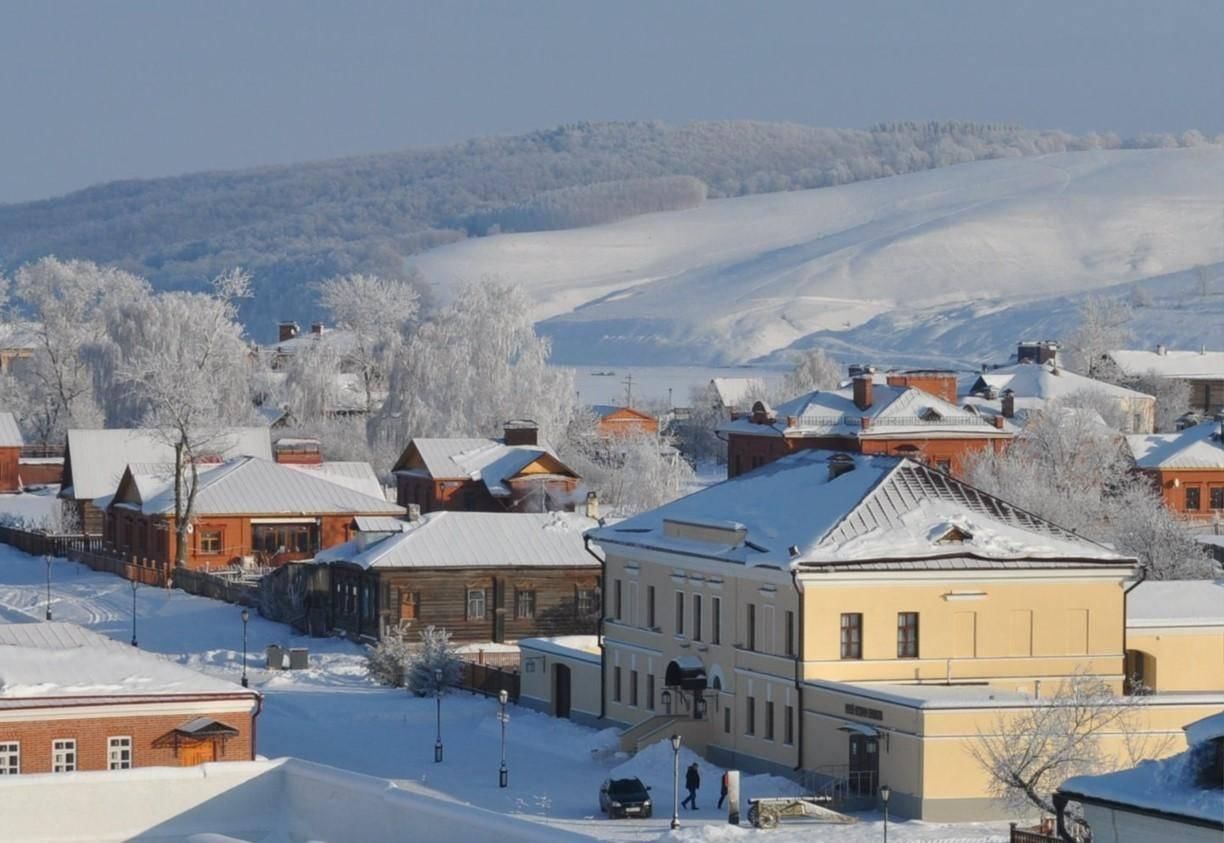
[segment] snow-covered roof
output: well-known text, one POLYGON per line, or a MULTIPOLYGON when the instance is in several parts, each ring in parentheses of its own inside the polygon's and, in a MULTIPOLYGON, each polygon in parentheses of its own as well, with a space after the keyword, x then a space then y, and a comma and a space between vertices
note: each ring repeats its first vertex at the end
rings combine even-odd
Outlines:
POLYGON ((39 338, 38 333, 41 329, 41 323, 26 321, 11 321, 0 322, 0 349, 15 351, 32 351, 39 346, 39 338))
POLYGON ((356 542, 349 542, 320 552, 316 557, 317 562, 347 562, 365 568, 567 567, 599 568, 599 563, 585 551, 583 532, 597 525, 596 521, 571 513, 500 513, 439 511, 427 514, 418 522, 414 522, 403 532, 388 537, 361 550, 356 542))
MULTIPOLYGON (((251 457, 237 457, 200 475, 194 510, 197 515, 244 515, 405 514, 404 508, 386 501, 381 495, 374 497, 335 482, 324 476, 319 476, 268 460, 251 457)), ((157 488, 135 482, 138 500, 128 499, 124 502, 138 504, 144 514, 169 514, 174 512, 173 479, 157 488), (148 498, 145 489, 153 493, 148 498)))
POLYGON ((0 708, 27 705, 31 699, 63 697, 101 698, 119 696, 184 695, 228 693, 255 696, 238 684, 194 671, 165 657, 123 644, 74 624, 33 622, 0 624, 0 708))
POLYGON ((397 518, 386 516, 357 516, 354 520, 355 529, 360 532, 401 532, 408 527, 408 522, 397 518))
POLYGON ((1129 807, 1210 822, 1224 828, 1224 801, 1218 788, 1203 788, 1197 780, 1196 752, 1192 749, 1160 760, 1143 760, 1135 767, 1106 774, 1076 776, 1064 781, 1059 790, 1073 799, 1111 803, 1124 808, 1129 807))
POLYGON ((597 418, 604 419, 617 413, 624 412, 628 413, 646 420, 654 421, 655 417, 644 411, 636 408, 619 405, 604 404, 591 405, 591 409, 597 418))
POLYGON ((24 441, 16 420, 13 414, 9 412, 0 412, 0 447, 20 447, 24 445, 24 441))
POLYGON ((922 390, 914 388, 875 384, 872 389, 872 405, 860 410, 854 402, 853 387, 812 392, 781 404, 772 411, 776 418, 774 424, 756 424, 748 416, 723 422, 719 426, 720 432, 765 436, 841 436, 861 439, 919 435, 930 438, 963 436, 1009 438, 1017 432, 1017 428, 1005 420, 1002 428, 997 428, 992 421, 922 390))
POLYGON ((506 482, 529 465, 546 456, 568 475, 575 476, 547 445, 506 445, 502 439, 480 438, 414 438, 395 466, 395 472, 408 470, 406 462, 409 453, 415 449, 428 475, 435 479, 468 479, 482 481, 493 496, 508 496, 511 492, 506 482))
POLYGON ((1107 352, 1109 356, 1126 375, 1139 376, 1152 372, 1164 377, 1190 380, 1211 379, 1224 380, 1224 351, 1162 349, 1158 350, 1118 350, 1107 352))
POLYGON ((710 383, 723 406, 729 408, 736 408, 741 406, 746 400, 751 391, 762 383, 761 379, 749 378, 725 377, 716 377, 711 379, 710 383))
POLYGON ((518 646, 520 650, 532 650, 558 656, 596 663, 600 662, 600 638, 596 635, 570 635, 568 636, 542 637, 519 639, 518 646))
POLYGON ((286 463, 285 466, 348 488, 368 496, 386 500, 382 485, 370 464, 366 462, 354 461, 325 461, 319 465, 286 463))
MULTIPOLYGON (((68 431, 65 460, 63 496, 79 500, 91 500, 114 493, 128 465, 132 463, 165 463, 174 461, 174 449, 169 436, 160 435, 157 431, 144 429, 75 429, 68 431)), ((213 449, 222 457, 251 456, 270 460, 272 456, 269 428, 265 427, 230 428, 217 436, 213 449)))
POLYGON ((323 343, 333 348, 341 355, 351 353, 356 344, 355 334, 345 329, 323 327, 320 332, 311 331, 300 333, 295 337, 265 346, 265 348, 281 354, 292 355, 308 348, 317 343, 323 343))
POLYGON ((1212 740, 1224 737, 1224 710, 1215 714, 1205 717, 1186 725, 1184 729, 1187 741, 1191 747, 1212 740))
MULTIPOLYGON (((332 378, 332 388, 325 397, 323 410, 330 413, 359 413, 367 411, 364 382, 358 373, 338 372, 332 378)), ((287 400, 285 391, 288 384, 288 373, 282 370, 263 373, 264 382, 273 397, 273 402, 287 400)), ((387 390, 371 389, 371 400, 378 407, 386 400, 387 390)))
POLYGON ((652 548, 742 564, 806 568, 884 564, 890 567, 950 568, 1083 566, 1087 563, 1130 566, 1133 560, 1080 537, 938 471, 904 458, 804 450, 624 521, 591 531, 595 542, 652 548))
POLYGON ((982 374, 972 386, 970 392, 978 391, 987 386, 1000 391, 1011 390, 1017 398, 1034 398, 1046 401, 1079 393, 1092 392, 1116 399, 1155 401, 1150 395, 1074 373, 1048 362, 1044 364, 1022 363, 998 368, 982 374))
POLYGON ((1224 580, 1207 580, 1159 581, 1149 580, 1141 583, 1130 592, 1127 599, 1127 615, 1126 624, 1128 628, 1215 626, 1224 626, 1224 580))
POLYGON ((1138 468, 1176 468, 1187 469, 1224 468, 1224 442, 1220 439, 1221 422, 1208 420, 1176 433, 1127 436, 1127 443, 1138 468))

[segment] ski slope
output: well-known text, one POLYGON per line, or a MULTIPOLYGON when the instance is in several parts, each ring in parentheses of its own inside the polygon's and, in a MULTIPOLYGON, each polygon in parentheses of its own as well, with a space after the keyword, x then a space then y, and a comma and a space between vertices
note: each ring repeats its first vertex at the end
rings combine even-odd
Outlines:
POLYGON ((963 307, 968 302, 1029 301, 1153 278, 1224 260, 1224 147, 1190 149, 1094 151, 980 162, 825 189, 710 201, 696 209, 647 215, 611 224, 576 230, 504 235, 467 241, 424 253, 414 263, 443 295, 461 281, 495 277, 521 285, 536 301, 541 331, 552 337, 557 363, 730 365, 760 359, 819 331, 835 335, 899 310, 963 307))

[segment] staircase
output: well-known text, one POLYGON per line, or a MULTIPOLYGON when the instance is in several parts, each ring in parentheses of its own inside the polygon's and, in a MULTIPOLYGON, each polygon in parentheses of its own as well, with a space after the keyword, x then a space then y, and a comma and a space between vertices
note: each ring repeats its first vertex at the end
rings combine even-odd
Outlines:
POLYGON ((848 765, 832 765, 809 769, 801 771, 801 783, 805 793, 830 798, 829 807, 838 812, 867 810, 877 807, 877 800, 875 782, 876 774, 864 771, 850 771, 848 765))
POLYGON ((619 737, 619 750, 633 754, 644 747, 672 733, 672 726, 680 719, 673 715, 656 715, 640 722, 623 731, 619 737))

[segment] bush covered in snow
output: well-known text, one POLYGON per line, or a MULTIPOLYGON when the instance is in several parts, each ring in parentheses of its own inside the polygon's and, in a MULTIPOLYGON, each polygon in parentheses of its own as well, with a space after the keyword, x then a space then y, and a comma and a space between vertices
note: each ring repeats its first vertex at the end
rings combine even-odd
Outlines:
POLYGON ((371 677, 381 684, 401 688, 405 682, 405 671, 412 654, 411 646, 398 635, 387 634, 368 650, 366 665, 371 677))
POLYGON ((443 692, 457 683, 461 675, 462 663, 451 640, 451 634, 444 629, 430 625, 420 632, 420 644, 412 648, 408 663, 407 686, 411 692, 419 696, 429 696, 443 692), (441 682, 437 679, 441 671, 441 682))

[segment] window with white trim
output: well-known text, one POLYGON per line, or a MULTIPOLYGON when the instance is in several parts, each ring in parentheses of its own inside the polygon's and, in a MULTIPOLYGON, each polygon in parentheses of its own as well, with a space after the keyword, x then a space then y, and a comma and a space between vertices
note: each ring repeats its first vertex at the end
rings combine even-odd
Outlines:
POLYGON ((58 739, 53 741, 52 772, 56 773, 76 771, 77 767, 77 751, 75 739, 58 739))
POLYGON ((486 614, 485 599, 485 589, 481 588, 467 589, 467 620, 483 620, 486 614))
POLYGON ((123 769, 130 769, 132 765, 132 739, 128 735, 108 738, 108 769, 112 770, 123 769))
POLYGON ((20 773, 20 742, 4 742, 0 744, 0 775, 15 775, 20 773))

